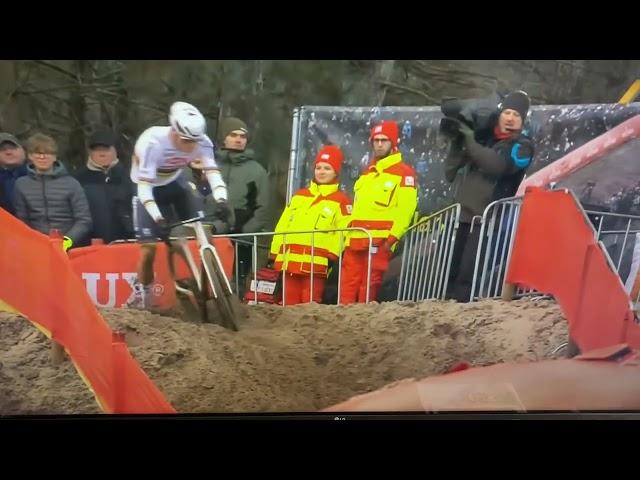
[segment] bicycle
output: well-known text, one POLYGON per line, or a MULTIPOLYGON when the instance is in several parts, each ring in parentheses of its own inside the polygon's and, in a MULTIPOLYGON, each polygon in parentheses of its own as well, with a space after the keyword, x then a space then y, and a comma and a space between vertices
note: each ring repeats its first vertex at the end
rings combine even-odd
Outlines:
POLYGON ((171 224, 170 229, 180 226, 189 226, 193 228, 201 262, 199 270, 184 237, 172 238, 168 237, 163 240, 166 245, 170 272, 174 280, 177 293, 188 297, 191 303, 197 310, 203 322, 211 321, 209 303, 215 311, 213 317, 219 319, 219 324, 234 331, 238 331, 237 319, 244 314, 244 307, 233 291, 224 270, 216 249, 211 243, 202 223, 206 216, 197 217, 171 224), (181 250, 181 256, 186 262, 193 279, 190 288, 179 285, 176 280, 174 258, 175 251, 174 243, 178 244, 181 250))

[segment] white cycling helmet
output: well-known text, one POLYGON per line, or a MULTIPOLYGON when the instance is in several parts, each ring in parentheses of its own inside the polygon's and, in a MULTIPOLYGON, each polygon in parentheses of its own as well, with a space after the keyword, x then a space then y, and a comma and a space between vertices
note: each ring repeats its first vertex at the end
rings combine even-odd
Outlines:
POLYGON ((174 102, 170 109, 169 120, 170 124, 180 137, 195 140, 202 138, 206 132, 206 121, 204 117, 197 108, 192 105, 185 102, 174 102))

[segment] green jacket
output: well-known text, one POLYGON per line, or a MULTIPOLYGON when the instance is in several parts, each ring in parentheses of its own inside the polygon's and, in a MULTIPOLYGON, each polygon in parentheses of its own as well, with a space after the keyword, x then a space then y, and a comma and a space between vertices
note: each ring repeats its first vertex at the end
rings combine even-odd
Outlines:
POLYGON ((254 152, 250 148, 242 152, 224 149, 215 151, 215 158, 228 190, 228 203, 235 216, 235 231, 240 231, 246 233, 264 231, 269 221, 269 184, 266 170, 254 159, 254 152))

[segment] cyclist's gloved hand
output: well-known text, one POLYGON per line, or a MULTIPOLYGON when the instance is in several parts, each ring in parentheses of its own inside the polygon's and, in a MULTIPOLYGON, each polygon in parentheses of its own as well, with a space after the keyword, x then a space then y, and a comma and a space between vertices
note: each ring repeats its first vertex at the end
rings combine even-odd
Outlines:
POLYGON ((63 241, 63 249, 66 253, 73 245, 73 241, 70 237, 66 236, 64 236, 63 241))
POLYGON ((162 218, 156 219, 157 231, 158 235, 161 240, 165 242, 169 240, 170 234, 171 229, 166 219, 162 218))
POLYGON ((216 203, 215 212, 216 217, 220 219, 220 220, 224 222, 228 222, 230 217, 230 210, 226 201, 222 200, 216 203))

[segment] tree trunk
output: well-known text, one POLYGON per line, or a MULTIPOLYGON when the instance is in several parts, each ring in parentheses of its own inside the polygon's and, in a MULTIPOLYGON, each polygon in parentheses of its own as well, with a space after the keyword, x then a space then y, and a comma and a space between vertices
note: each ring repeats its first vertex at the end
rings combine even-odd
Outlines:
POLYGON ((384 60, 376 63, 375 69, 375 73, 372 87, 373 87, 372 97, 374 100, 374 105, 379 106, 383 106, 387 90, 387 84, 392 78, 394 72, 395 60, 384 60))
POLYGON ((79 166, 84 163, 84 159, 86 155, 85 136, 84 128, 87 124, 87 106, 83 86, 91 82, 91 66, 90 61, 84 60, 75 60, 72 64, 73 71, 75 72, 78 86, 71 91, 69 104, 70 106, 70 113, 73 123, 70 127, 69 136, 69 143, 64 160, 68 166, 79 166))

